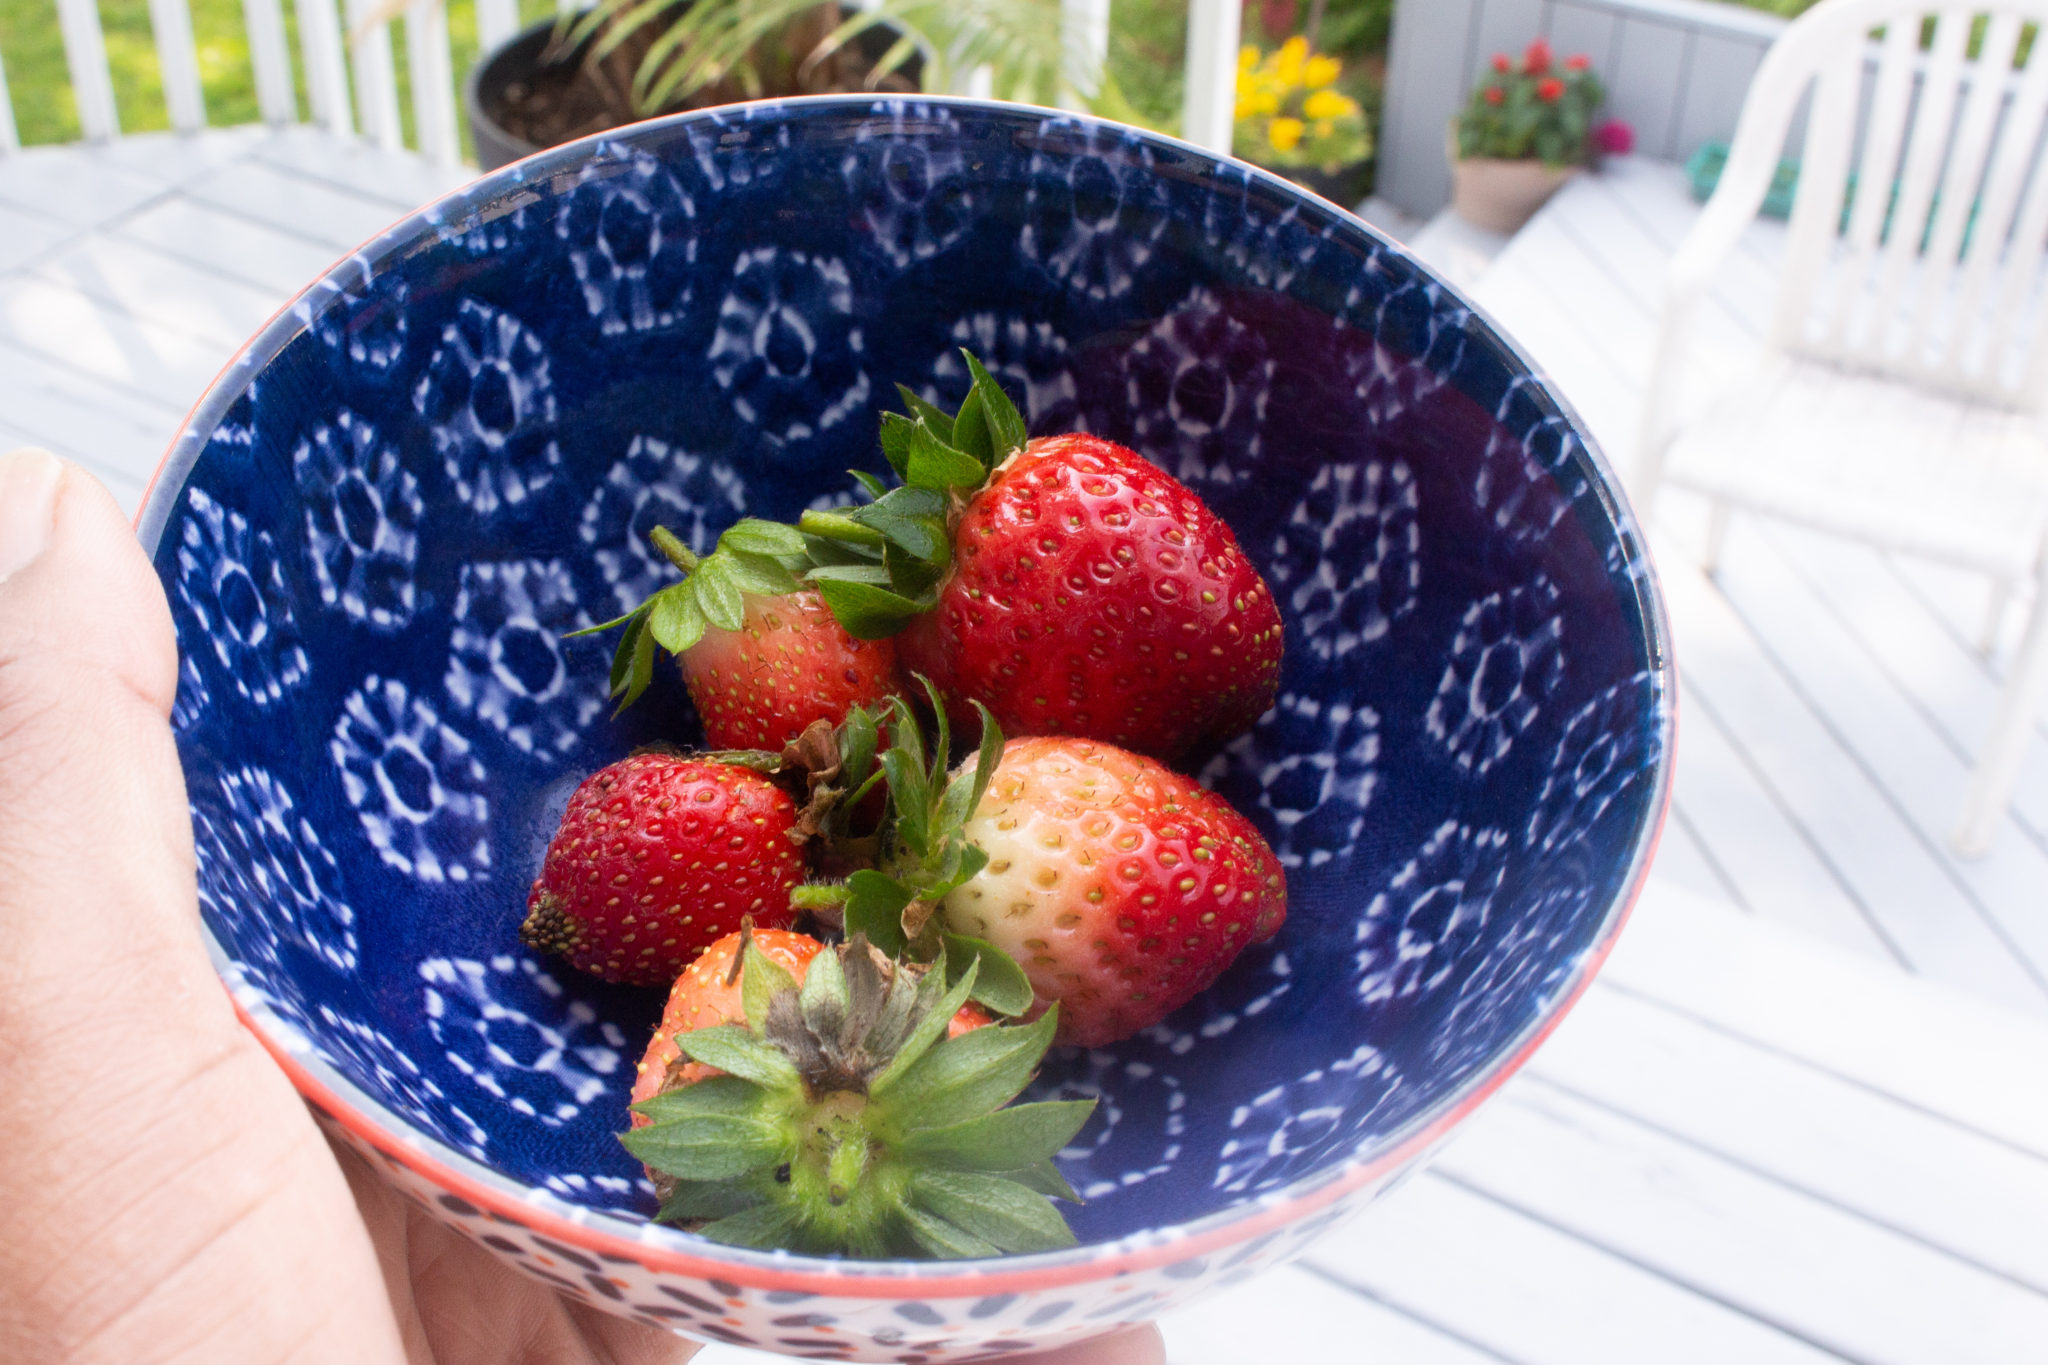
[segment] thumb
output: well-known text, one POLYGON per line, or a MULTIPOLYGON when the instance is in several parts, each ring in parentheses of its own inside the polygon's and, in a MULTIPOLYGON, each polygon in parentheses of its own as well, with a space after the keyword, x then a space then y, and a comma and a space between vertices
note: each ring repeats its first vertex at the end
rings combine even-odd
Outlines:
POLYGON ((338 1168, 288 1082, 237 1023, 199 940, 189 818, 167 715, 177 675, 174 635, 158 579, 111 498, 91 477, 39 451, 0 455, 0 944, 0 1307, 0 1358, 11 1361, 250 1360, 397 1361, 401 1349, 372 1251, 338 1168))

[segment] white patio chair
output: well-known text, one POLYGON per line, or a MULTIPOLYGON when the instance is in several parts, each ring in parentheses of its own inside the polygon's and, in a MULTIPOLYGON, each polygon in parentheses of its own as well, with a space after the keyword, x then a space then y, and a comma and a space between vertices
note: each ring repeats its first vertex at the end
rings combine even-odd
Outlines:
POLYGON ((2048 101, 2048 0, 1934 6, 1923 0, 1825 0, 1785 30, 1761 65, 1748 94, 1719 187, 1672 260, 1646 408, 1636 492, 1645 517, 1663 484, 1689 487, 1711 499, 1710 571, 1733 509, 1769 514, 1987 573, 1995 583, 1982 643, 1987 652, 2013 589, 2032 579, 2032 607, 1951 843, 1965 855, 1986 851, 2008 804, 2048 670, 2048 440, 2042 418, 2048 386, 2048 147, 2041 128, 2048 101), (1690 331, 1709 281, 1758 212, 1798 108, 1810 91, 1802 164, 1767 341, 1749 378, 1688 419, 1680 414, 1690 331), (2042 29, 2023 71, 2012 66, 2025 27, 2042 29), (1935 20, 1930 48, 1920 48, 1923 18, 1935 20), (1973 18, 1989 14, 1972 57, 1973 18))

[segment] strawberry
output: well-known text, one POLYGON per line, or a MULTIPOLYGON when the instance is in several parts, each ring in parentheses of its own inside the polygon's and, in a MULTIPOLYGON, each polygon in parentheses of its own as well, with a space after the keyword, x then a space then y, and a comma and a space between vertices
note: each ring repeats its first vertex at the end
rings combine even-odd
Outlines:
POLYGON ((1022 965, 1041 1006, 1059 1002, 1059 1042, 1097 1047, 1129 1036, 1159 1021, 1213 983, 1247 945, 1271 938, 1285 919, 1285 873, 1256 828, 1213 792, 1145 757, 1095 741, 1042 737, 1009 740, 982 797, 961 832, 989 858, 982 873, 946 894, 940 916, 952 931, 990 941, 1022 965))
POLYGON ((1215 981, 1246 946, 1276 934, 1286 915, 1284 870, 1255 827, 1220 797, 1152 759, 1096 741, 1062 737, 1004 738, 984 711, 980 752, 948 775, 943 713, 934 761, 924 768, 915 714, 898 698, 890 711, 892 749, 884 756, 892 813, 878 868, 853 873, 838 892, 844 925, 897 956, 977 961, 977 998, 998 1013, 1027 1016, 1059 1005, 1059 1042, 1093 1047, 1123 1039, 1162 1019, 1215 981))
POLYGON ((667 985, 708 945, 737 929, 746 915, 762 926, 780 928, 792 919, 791 892, 805 874, 804 848, 792 835, 799 816, 794 799, 762 773, 733 762, 647 751, 618 761, 591 775, 573 792, 528 898, 528 915, 519 932, 523 941, 608 981, 642 985, 667 985))
MULTIPOLYGON (((740 965, 743 946, 748 940, 800 985, 805 980, 811 960, 826 946, 816 938, 782 929, 731 933, 711 945, 674 980, 661 1020, 637 1068, 631 1099, 635 1104, 663 1091, 719 1074, 715 1069, 683 1058, 676 1039, 680 1034, 723 1024, 746 1022, 740 982, 740 965)), ((991 1017, 971 1000, 957 1011, 949 1027, 949 1037, 992 1023, 991 1017)), ((647 1122, 643 1115, 634 1115, 635 1127, 647 1122)))
POLYGON ((737 631, 710 627, 679 655, 682 674, 702 722, 707 744, 718 749, 778 749, 793 742, 816 720, 837 726, 854 706, 875 703, 901 690, 894 640, 856 640, 831 614, 816 590, 801 590, 783 597, 743 594, 742 623, 737 631))
POLYGON ((694 971, 679 981, 664 1023, 715 1016, 729 1021, 673 1033, 674 1058, 652 1050, 635 1088, 634 1124, 620 1141, 647 1166, 662 1200, 658 1218, 687 1225, 709 1239, 748 1246, 882 1259, 906 1256, 979 1257, 1071 1247, 1075 1239, 1048 1196, 1075 1198, 1051 1159, 1086 1123, 1093 1102, 1010 1103, 1030 1080, 1057 1026, 1056 1012, 1033 1024, 956 1029, 958 1013, 972 992, 978 964, 970 963, 950 986, 945 963, 897 965, 857 935, 836 949, 810 948, 801 981, 783 965, 785 943, 719 945, 702 980, 694 971), (731 981, 734 951, 741 953, 738 983, 731 981))
MULTIPOLYGON (((1171 762, 1250 728, 1277 694, 1283 640, 1280 618, 1270 590, 1226 526, 1192 491, 1133 451, 1097 436, 1073 435, 1029 440, 1017 409, 972 355, 965 356, 974 381, 959 411, 951 416, 904 388, 909 414, 885 414, 880 443, 902 486, 857 472, 870 503, 804 514, 797 528, 750 520, 735 525, 702 563, 659 527, 653 538, 687 575, 627 618, 613 669, 613 691, 629 704, 647 684, 654 646, 687 651, 712 627, 738 632, 746 613, 743 594, 790 594, 814 588, 850 639, 883 643, 909 628, 900 645, 904 664, 938 681, 949 705, 984 704, 1008 732, 1097 738, 1171 762)), ((813 703, 828 720, 839 702, 873 702, 894 689, 897 671, 877 658, 868 671, 843 669, 813 703)), ((769 710, 719 699, 716 711, 769 710)))
POLYGON ((1101 739, 1170 761, 1208 740, 1222 740, 1249 728, 1272 705, 1279 679, 1282 628, 1270 591, 1224 524, 1186 487, 1126 447, 1086 434, 1032 440, 995 468, 987 484, 968 501, 955 529, 952 570, 938 588, 936 608, 912 621, 901 643, 908 666, 932 677, 952 701, 981 700, 1012 735, 1061 734, 1101 739))

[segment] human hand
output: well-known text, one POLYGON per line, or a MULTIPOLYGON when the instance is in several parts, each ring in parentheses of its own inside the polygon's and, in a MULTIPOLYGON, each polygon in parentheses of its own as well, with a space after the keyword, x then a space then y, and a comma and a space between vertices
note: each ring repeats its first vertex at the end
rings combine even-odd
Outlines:
MULTIPOLYGON (((200 943, 189 813, 167 718, 176 685, 175 637, 158 580, 110 496, 89 476, 41 453, 0 454, 0 1359, 30 1365, 162 1362, 371 1365, 668 1365, 688 1359, 695 1345, 555 1295, 413 1208, 353 1156, 331 1149, 286 1079, 236 1019, 200 943)), ((1040 1365, 1163 1365, 1159 1333, 1148 1327, 1029 1359, 1040 1365)))

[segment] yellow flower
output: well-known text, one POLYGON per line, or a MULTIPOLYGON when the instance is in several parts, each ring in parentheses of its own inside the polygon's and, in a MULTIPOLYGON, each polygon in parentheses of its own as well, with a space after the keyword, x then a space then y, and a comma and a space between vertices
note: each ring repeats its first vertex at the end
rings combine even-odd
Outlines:
POLYGON ((1251 113, 1269 115, 1278 113, 1281 102, 1279 94, 1270 90, 1256 92, 1247 98, 1251 113))
POLYGON ((1325 55, 1317 55, 1309 58, 1305 64, 1304 82, 1310 89, 1319 89, 1333 83, 1341 72, 1341 63, 1338 59, 1325 55))
POLYGON ((1305 126, 1301 120, 1292 118, 1275 118, 1269 128, 1268 136, 1272 146, 1278 151, 1285 152, 1293 150, 1299 143, 1305 131, 1305 126))
POLYGON ((1307 39, 1299 35, 1288 39, 1279 50, 1275 73, 1284 85, 1291 87, 1301 83, 1303 68, 1307 59, 1309 50, 1307 39))
POLYGON ((1239 69, 1246 72, 1250 71, 1258 65, 1260 57, 1257 47, 1247 45, 1241 48, 1239 59, 1239 69))
POLYGON ((1348 116, 1360 111, 1354 100, 1331 90, 1324 89, 1316 91, 1308 96, 1303 105, 1303 112, 1309 119, 1328 120, 1348 116))

